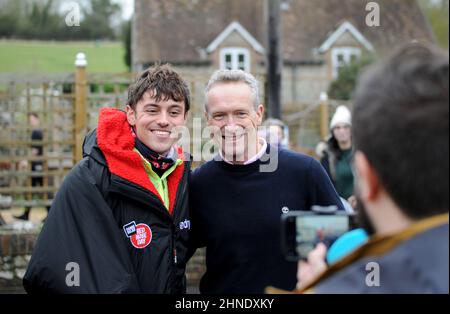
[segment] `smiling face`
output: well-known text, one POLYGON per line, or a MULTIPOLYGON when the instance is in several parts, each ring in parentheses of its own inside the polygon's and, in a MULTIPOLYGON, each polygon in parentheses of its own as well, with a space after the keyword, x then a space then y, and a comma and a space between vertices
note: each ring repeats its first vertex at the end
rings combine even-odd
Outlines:
POLYGON ((207 109, 206 116, 209 126, 215 128, 214 138, 218 144, 223 154, 227 160, 238 162, 244 162, 257 153, 258 145, 257 127, 261 124, 264 110, 262 104, 255 110, 254 103, 250 87, 246 83, 240 82, 227 82, 225 83, 218 83, 211 88, 207 95, 207 109))
POLYGON ((178 141, 178 137, 174 132, 174 128, 185 125, 187 116, 185 110, 185 105, 184 101, 176 101, 163 97, 157 102, 153 91, 147 91, 138 102, 134 109, 129 106, 126 107, 127 117, 129 124, 135 127, 135 131, 138 138, 149 148, 163 156, 167 155, 173 145, 178 141))

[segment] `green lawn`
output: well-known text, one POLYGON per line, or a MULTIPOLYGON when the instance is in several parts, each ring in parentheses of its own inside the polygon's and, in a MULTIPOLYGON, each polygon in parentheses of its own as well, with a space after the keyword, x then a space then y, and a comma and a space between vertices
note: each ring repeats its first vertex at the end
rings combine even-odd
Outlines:
POLYGON ((78 52, 85 52, 88 63, 87 68, 89 72, 105 73, 109 72, 111 73, 126 72, 127 68, 124 61, 124 48, 122 42, 62 42, 46 41, 0 40, 0 72, 14 72, 31 73, 40 72, 44 73, 55 72, 73 72, 75 57, 78 52))

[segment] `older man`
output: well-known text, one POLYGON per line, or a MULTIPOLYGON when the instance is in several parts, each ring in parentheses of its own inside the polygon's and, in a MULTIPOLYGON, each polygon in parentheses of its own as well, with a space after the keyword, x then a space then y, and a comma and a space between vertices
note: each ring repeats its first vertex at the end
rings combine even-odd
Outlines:
POLYGON ((268 284, 292 289, 295 285, 296 264, 285 261, 280 248, 280 218, 283 213, 296 210, 309 210, 312 205, 335 206, 342 210, 342 205, 330 180, 321 165, 313 158, 271 146, 262 138, 257 137, 257 129, 263 118, 264 106, 260 103, 258 82, 251 74, 240 71, 217 71, 211 78, 206 89, 205 115, 219 149, 218 155, 191 174, 190 192, 193 239, 195 247, 206 247, 207 272, 201 280, 200 289, 201 293, 262 293, 268 284))

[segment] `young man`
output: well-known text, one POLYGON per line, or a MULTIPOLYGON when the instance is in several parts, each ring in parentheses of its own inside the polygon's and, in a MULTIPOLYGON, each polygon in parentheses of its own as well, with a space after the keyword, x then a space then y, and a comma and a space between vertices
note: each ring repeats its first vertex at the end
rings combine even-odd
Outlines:
POLYGON ((276 285, 288 288, 295 286, 296 263, 286 261, 281 251, 280 234, 280 221, 281 215, 293 210, 310 210, 313 205, 329 206, 335 205, 342 209, 339 198, 322 166, 312 158, 268 145, 266 141, 257 135, 257 128, 261 123, 264 109, 259 100, 258 82, 251 74, 240 71, 225 71, 217 71, 210 80, 206 89, 205 115, 219 148, 219 154, 215 160, 208 162, 193 173, 190 182, 190 197, 194 247, 206 247, 206 261, 207 271, 200 284, 200 292, 205 293, 263 293, 266 286, 276 285))
POLYGON ((404 48, 390 59, 375 68, 364 76, 357 90, 353 115, 353 135, 355 147, 356 193, 364 227, 373 236, 369 242, 329 268, 325 263, 326 250, 321 244, 312 252, 307 263, 299 263, 299 292, 341 293, 449 293, 449 119, 449 57, 419 44, 404 48))
POLYGON ((86 137, 84 145, 84 158, 67 176, 52 205, 52 209, 40 235, 24 279, 24 286, 28 292, 71 293, 183 293, 185 289, 185 271, 188 230, 183 223, 188 219, 186 185, 190 164, 175 144, 178 139, 173 133, 175 128, 185 124, 190 105, 190 97, 188 87, 178 74, 166 65, 151 68, 144 72, 130 88, 126 112, 110 108, 102 109, 99 116, 98 127, 86 137))

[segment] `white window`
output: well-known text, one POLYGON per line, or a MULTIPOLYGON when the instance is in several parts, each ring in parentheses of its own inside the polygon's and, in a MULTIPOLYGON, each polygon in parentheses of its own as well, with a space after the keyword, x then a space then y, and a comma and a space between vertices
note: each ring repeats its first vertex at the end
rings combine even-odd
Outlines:
POLYGON ((359 48, 351 47, 341 47, 337 48, 333 48, 332 51, 332 59, 333 75, 333 79, 337 79, 340 69, 359 59, 361 55, 361 51, 359 48))
POLYGON ((225 48, 221 49, 220 56, 220 68, 223 69, 235 70, 240 69, 247 72, 250 72, 250 57, 249 50, 244 48, 225 48))

